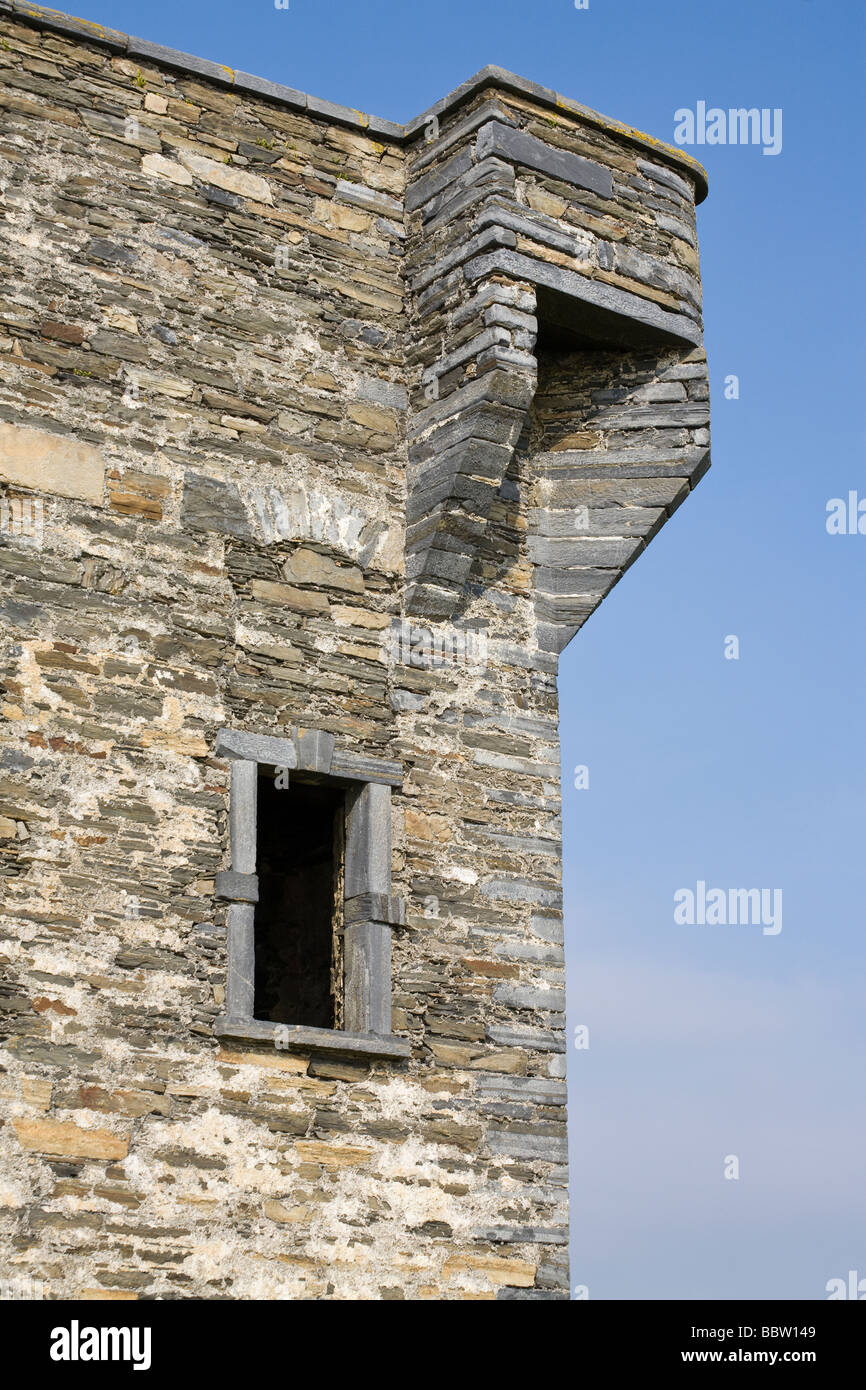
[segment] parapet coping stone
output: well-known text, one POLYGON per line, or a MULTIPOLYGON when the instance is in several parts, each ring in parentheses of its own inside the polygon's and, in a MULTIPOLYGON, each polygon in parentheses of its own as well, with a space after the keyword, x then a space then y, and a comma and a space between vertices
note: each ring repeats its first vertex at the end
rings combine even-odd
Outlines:
POLYGON ((597 128, 627 141, 688 173, 695 184, 695 201, 700 204, 708 194, 707 170, 691 155, 620 121, 605 116, 584 105, 496 65, 485 66, 406 125, 393 122, 307 94, 296 89, 115 30, 93 22, 21 0, 0 0, 0 13, 11 13, 42 28, 98 43, 131 58, 138 57, 202 77, 239 92, 248 92, 274 100, 287 107, 321 116, 371 135, 408 143, 425 130, 428 125, 461 105, 487 86, 494 86, 534 100, 544 107, 578 117, 597 128))

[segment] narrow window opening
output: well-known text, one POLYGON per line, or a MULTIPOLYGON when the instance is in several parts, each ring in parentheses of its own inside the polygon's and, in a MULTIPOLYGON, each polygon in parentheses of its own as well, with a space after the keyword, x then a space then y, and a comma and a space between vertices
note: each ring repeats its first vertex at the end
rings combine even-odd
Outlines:
POLYGON ((255 1018, 265 1021, 330 1029, 342 1027, 342 879, 345 800, 342 789, 306 782, 292 775, 288 788, 278 785, 271 769, 258 778, 258 830, 257 863, 260 896, 255 911, 255 1018))

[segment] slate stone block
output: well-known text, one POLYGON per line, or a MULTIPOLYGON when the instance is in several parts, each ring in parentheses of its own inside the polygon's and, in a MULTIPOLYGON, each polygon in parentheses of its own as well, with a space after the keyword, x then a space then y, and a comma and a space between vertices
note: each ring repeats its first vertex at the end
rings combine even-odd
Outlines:
POLYGON ((335 743, 335 736, 320 730, 299 729, 293 737, 297 756, 296 768, 325 775, 330 774, 335 743))
POLYGON ((346 817, 345 898, 350 899, 366 893, 390 894, 391 882, 391 795, 389 786, 379 784, 365 784, 349 798, 346 817))
POLYGON ((231 535, 245 539, 252 539, 253 531, 238 490, 235 484, 189 472, 185 475, 181 512, 183 523, 192 530, 231 535))
POLYGON ((476 156, 480 159, 493 154, 537 170, 551 177, 594 192, 605 198, 611 198, 613 189, 612 177, 609 169, 570 152, 556 149, 530 134, 493 121, 479 131, 476 143, 476 156))
POLYGON ((253 873, 241 873, 230 870, 224 870, 217 873, 215 880, 214 894, 215 898, 244 903, 258 903, 259 895, 258 876, 253 873))
POLYGON ((274 767, 285 767, 291 769, 297 767, 297 752, 293 739, 254 734, 239 730, 223 729, 218 734, 215 746, 215 755, 233 760, 246 760, 274 767))
POLYGON ((405 925, 406 917, 405 903, 402 898, 378 893, 366 893, 345 899, 344 912, 344 919, 347 924, 357 922, 371 921, 398 926, 405 925))
POLYGON ((447 186, 455 182, 472 167, 473 159, 471 151, 464 150, 430 173, 418 179, 407 188, 405 203, 407 211, 416 210, 447 186))

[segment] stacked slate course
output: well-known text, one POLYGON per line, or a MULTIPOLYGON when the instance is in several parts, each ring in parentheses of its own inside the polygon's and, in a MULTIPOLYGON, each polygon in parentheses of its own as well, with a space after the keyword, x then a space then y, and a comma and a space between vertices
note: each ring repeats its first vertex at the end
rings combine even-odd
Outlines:
POLYGON ((35 1281, 48 1298, 568 1299, 566 1070, 557 676, 558 655, 709 467, 709 408, 694 207, 707 192, 701 166, 675 149, 498 68, 486 68, 405 127, 30 4, 0 0, 0 607, 0 820, 2 1004, 0 1031, 0 1222, 5 1278, 35 1281), (257 887, 255 781, 283 770, 289 797, 298 778, 338 788, 351 807, 334 952, 332 1030, 257 1020, 250 984, 257 887))

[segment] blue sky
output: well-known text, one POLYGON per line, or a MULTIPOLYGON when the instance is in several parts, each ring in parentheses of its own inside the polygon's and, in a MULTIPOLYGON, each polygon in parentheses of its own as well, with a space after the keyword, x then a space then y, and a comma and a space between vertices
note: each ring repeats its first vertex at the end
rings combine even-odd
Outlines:
POLYGON ((569 1054, 573 1284, 588 1285, 590 1298, 823 1298, 828 1279, 866 1272, 863 1078, 864 1064, 864 580, 866 535, 828 536, 825 504, 854 490, 866 499, 863 426, 863 80, 866 10, 853 0, 728 0, 595 0, 578 12, 571 0, 444 0, 423 6, 390 0, 293 0, 284 12, 267 0, 245 2, 88 0, 85 17, 396 120, 409 120, 484 64, 498 63, 663 139, 673 139, 675 110, 695 106, 782 108, 784 144, 776 157, 751 146, 707 146, 695 151, 709 169, 710 195, 699 214, 713 409, 713 470, 567 650, 561 663, 569 1024, 590 1027, 590 1048, 569 1054), (676 926, 672 895, 701 879, 710 887, 782 888, 783 929, 773 937, 752 926, 676 926), (589 766, 589 789, 573 789, 574 765, 589 766), (724 659, 726 636, 739 637, 740 660, 724 659), (728 374, 740 377, 740 399, 724 399, 728 374), (728 1155, 739 1159, 739 1180, 722 1176, 728 1155))

